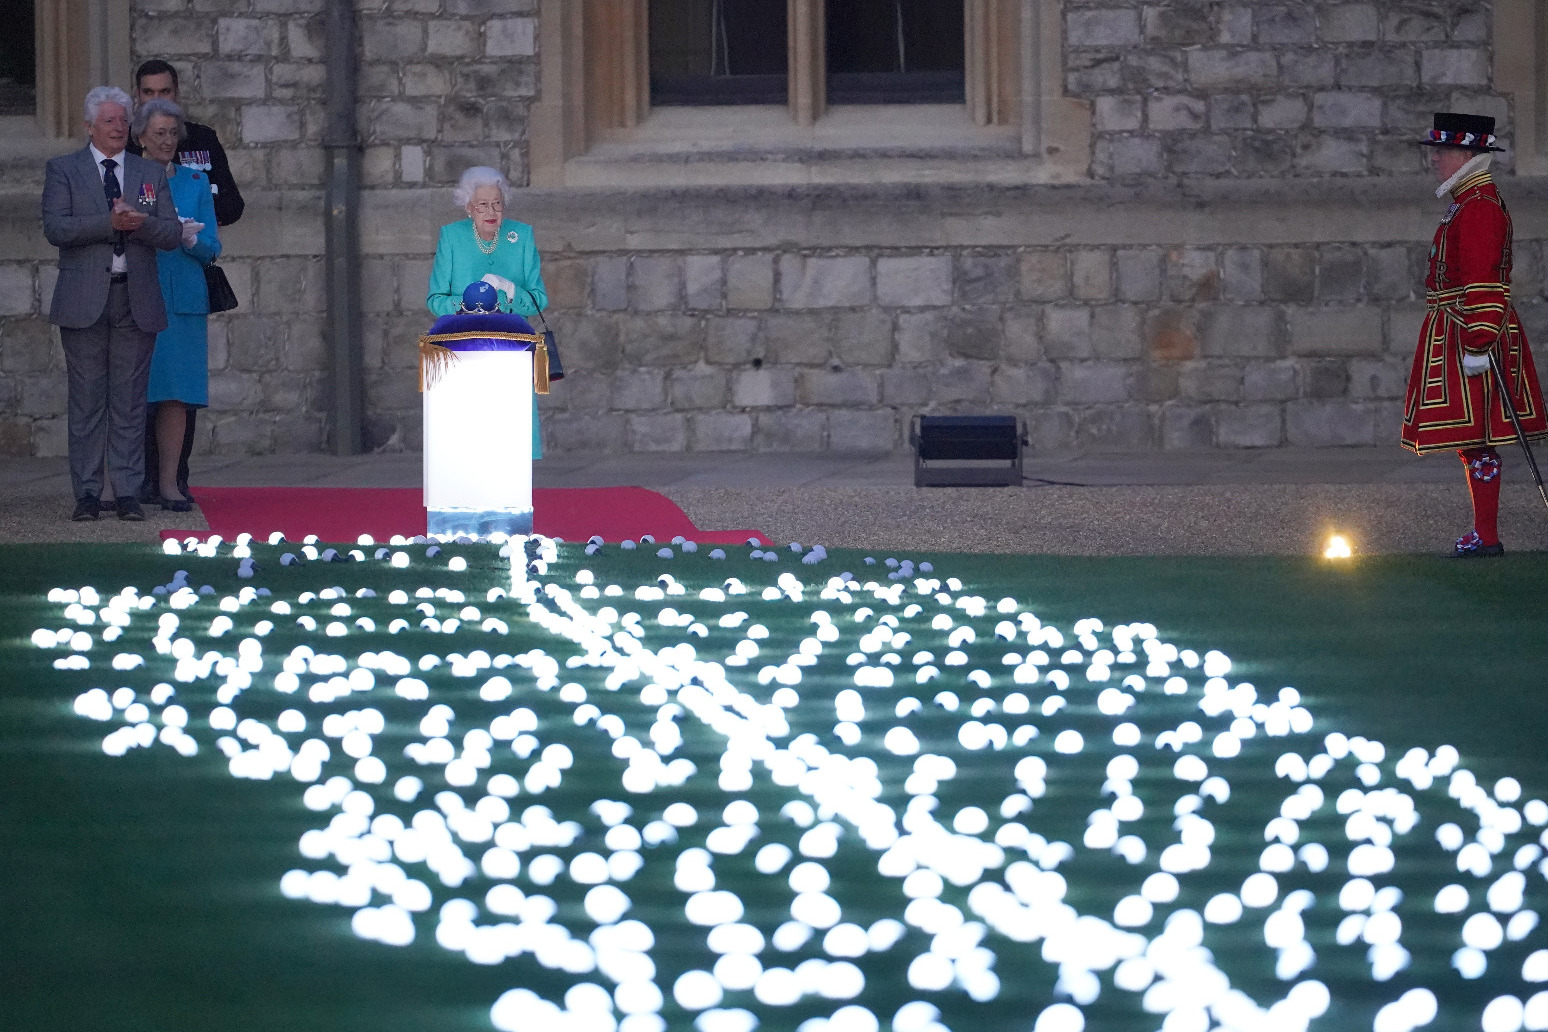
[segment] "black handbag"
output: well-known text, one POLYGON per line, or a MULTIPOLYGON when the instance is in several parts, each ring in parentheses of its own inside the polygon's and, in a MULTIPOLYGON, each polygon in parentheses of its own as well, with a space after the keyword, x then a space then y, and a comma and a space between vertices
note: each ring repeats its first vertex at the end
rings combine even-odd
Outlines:
POLYGON ((212 262, 203 268, 208 291, 209 311, 213 313, 229 311, 238 307, 238 299, 223 270, 216 263, 212 262))
POLYGON ((548 380, 551 382, 563 379, 566 375, 559 353, 555 335, 546 322, 546 320, 537 304, 535 296, 529 289, 523 288, 533 303, 536 314, 542 326, 541 334, 545 344, 548 362, 548 380))

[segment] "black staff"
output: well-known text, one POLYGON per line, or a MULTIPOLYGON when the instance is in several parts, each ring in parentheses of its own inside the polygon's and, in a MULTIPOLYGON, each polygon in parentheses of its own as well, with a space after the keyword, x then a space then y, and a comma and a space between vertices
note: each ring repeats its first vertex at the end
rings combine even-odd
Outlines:
POLYGON ((1505 408, 1527 460, 1531 472, 1544 504, 1548 507, 1548 489, 1545 488, 1543 479, 1520 423, 1519 417, 1502 369, 1492 347, 1488 353, 1490 365, 1505 408))

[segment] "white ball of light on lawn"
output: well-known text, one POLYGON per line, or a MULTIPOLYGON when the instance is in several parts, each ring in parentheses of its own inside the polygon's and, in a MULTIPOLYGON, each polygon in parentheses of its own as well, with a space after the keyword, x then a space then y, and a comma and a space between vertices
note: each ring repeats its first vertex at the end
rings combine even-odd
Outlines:
POLYGON ((1479 913, 1471 916, 1463 925, 1462 938, 1466 945, 1475 949, 1487 951, 1492 950, 1500 946, 1504 938, 1504 931, 1498 919, 1491 914, 1479 913))
POLYGON ((1206 904, 1203 914, 1205 921, 1214 924, 1230 924, 1240 920, 1243 912, 1241 900, 1233 894, 1223 893, 1213 896, 1206 904))
POLYGON ((1370 908, 1375 898, 1375 888, 1369 880, 1363 877, 1350 879, 1342 887, 1339 894, 1339 907, 1346 911, 1364 911, 1370 908))
POLYGON ((1195 782, 1204 780, 1208 773, 1207 765, 1203 759, 1193 754, 1187 754, 1180 757, 1175 763, 1173 769, 1174 778, 1184 781, 1195 782))
POLYGON ((762 1003, 772 1006, 790 1006, 798 1001, 803 993, 800 981, 794 972, 785 968, 769 968, 760 974, 753 988, 755 997, 762 1003))
POLYGON ((1452 954, 1451 965, 1465 979, 1473 980, 1482 976, 1487 968, 1487 959, 1485 954, 1480 950, 1466 945, 1452 954))
POLYGON ((1522 908, 1524 901, 1523 897, 1526 884, 1525 876, 1520 871, 1509 871, 1503 875, 1488 888, 1486 895, 1487 902, 1491 910, 1497 913, 1514 913, 1522 908))
POLYGON ((1206 677, 1223 677, 1231 671, 1232 667, 1231 660, 1223 653, 1215 650, 1205 653, 1203 671, 1206 677))
POLYGON ((1278 885, 1276 879, 1270 874, 1260 872, 1249 876, 1244 882, 1240 894, 1241 901, 1247 906, 1257 908, 1268 907, 1278 898, 1278 885))
POLYGON ((863 991, 865 983, 864 975, 858 967, 846 961, 830 963, 823 969, 818 982, 818 994, 828 999, 853 999, 863 991))
POLYGON ((846 922, 836 925, 828 930, 823 940, 823 950, 831 956, 850 958, 863 956, 869 950, 869 942, 866 930, 855 924, 846 922))
POLYGON ((1484 1009, 1481 1019, 1482 1032, 1520 1032, 1525 1018, 1525 1008, 1521 1000, 1516 997, 1507 995, 1494 998, 1484 1009))
POLYGON ((710 972, 701 970, 691 970, 678 977, 673 987, 673 997, 684 1010, 698 1011, 719 1005, 723 998, 723 989, 719 982, 710 972))
POLYGON ((1532 983, 1539 983, 1548 982, 1548 950, 1541 949, 1535 951, 1527 956, 1522 965, 1522 980, 1532 983))
POLYGON ((685 903, 684 912, 690 923, 705 926, 712 926, 739 921, 743 915, 744 909, 741 899, 734 893, 723 890, 710 890, 692 893, 685 903))
POLYGON ((584 903, 585 910, 592 920, 604 925, 616 923, 632 906, 632 902, 623 891, 612 885, 598 885, 587 892, 584 903))
POLYGON ((1121 748, 1128 748, 1139 744, 1142 736, 1138 726, 1131 722, 1124 722, 1115 727, 1112 736, 1114 744, 1121 748))
POLYGON ((822 865, 812 861, 805 861, 793 868, 788 880, 792 890, 798 893, 809 892, 823 892, 830 886, 831 879, 827 869, 822 865))
POLYGON ((1400 938, 1402 929, 1401 919, 1392 911, 1380 911, 1370 916, 1364 924, 1361 934, 1362 940, 1374 946, 1396 944, 1400 938))
POLYGON ((953 963, 947 958, 937 953, 924 953, 915 957, 907 969, 907 977, 910 985, 917 990, 929 992, 940 992, 950 985, 954 977, 953 963))
POLYGON ((358 760, 354 769, 356 779, 362 783, 375 784, 380 784, 385 781, 387 774, 386 766, 382 760, 374 756, 368 756, 358 760))
POLYGON ((1082 1032, 1085 1028, 1085 1019, 1082 1011, 1073 1005, 1061 1003, 1052 1005, 1041 1012, 1034 1023, 1033 1032, 1082 1032))
POLYGON ((1150 923, 1154 914, 1153 904, 1143 897, 1130 895, 1121 899, 1114 909, 1113 923, 1121 927, 1130 928, 1141 927, 1150 923))

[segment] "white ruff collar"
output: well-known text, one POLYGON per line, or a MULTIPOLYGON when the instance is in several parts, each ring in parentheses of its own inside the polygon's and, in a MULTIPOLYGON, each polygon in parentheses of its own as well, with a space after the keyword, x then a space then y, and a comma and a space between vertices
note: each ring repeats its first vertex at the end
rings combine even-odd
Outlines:
POLYGON ((1491 152, 1483 152, 1470 159, 1449 178, 1436 189, 1436 198, 1444 198, 1458 183, 1477 172, 1488 168, 1494 156, 1491 152))

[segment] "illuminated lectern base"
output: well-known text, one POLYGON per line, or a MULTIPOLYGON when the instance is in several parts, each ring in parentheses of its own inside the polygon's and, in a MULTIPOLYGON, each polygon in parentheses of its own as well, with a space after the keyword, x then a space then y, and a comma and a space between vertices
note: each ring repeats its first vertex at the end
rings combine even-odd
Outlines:
POLYGON ((528 535, 534 530, 531 480, 533 365, 531 337, 516 340, 511 328, 489 326, 489 338, 477 332, 480 322, 513 320, 527 326, 519 317, 460 315, 440 320, 434 333, 445 334, 442 324, 454 319, 463 321, 456 339, 439 338, 448 352, 424 380, 424 502, 427 513, 427 534, 438 537, 512 535, 528 535))
POLYGON ((427 536, 451 538, 466 536, 487 539, 499 533, 508 536, 531 535, 533 527, 533 511, 529 508, 524 511, 498 510, 463 510, 449 509, 441 510, 427 509, 427 536))

